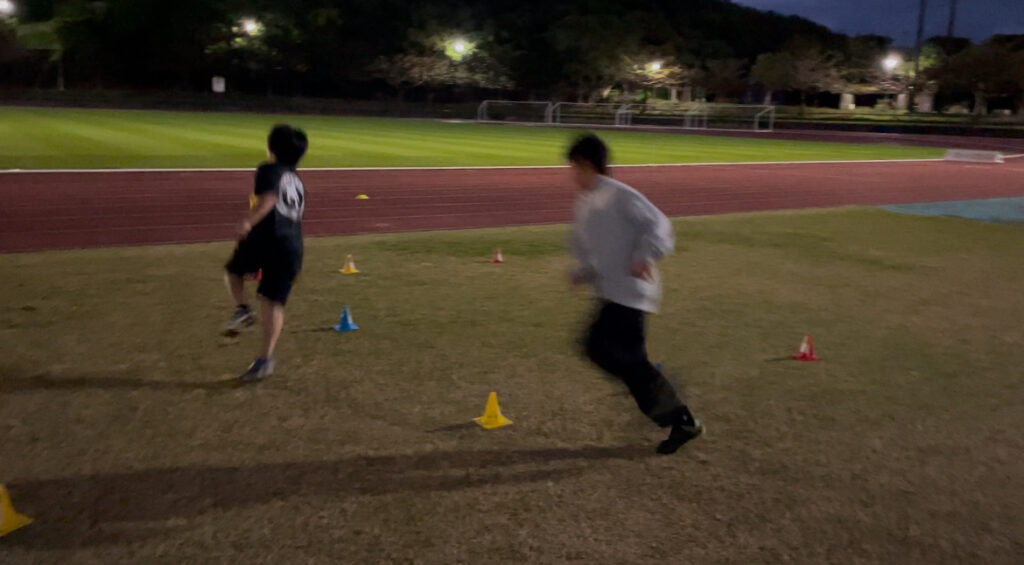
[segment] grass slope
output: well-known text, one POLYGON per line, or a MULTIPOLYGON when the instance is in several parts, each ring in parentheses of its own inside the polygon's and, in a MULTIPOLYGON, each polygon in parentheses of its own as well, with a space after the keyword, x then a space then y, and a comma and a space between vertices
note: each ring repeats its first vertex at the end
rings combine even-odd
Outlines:
MULTIPOLYGON (((304 167, 379 167, 545 165, 561 164, 565 147, 578 130, 402 120, 313 116, 58 109, 0 108, 0 169, 133 168, 187 168, 250 167, 263 158, 266 133, 275 122, 286 122, 305 127, 311 138, 311 150, 304 167)), ((729 138, 634 132, 610 131, 601 133, 613 147, 616 162, 623 164, 765 161, 842 160, 939 157, 942 150, 927 148, 729 138)))
POLYGON ((3 277, 0 336, 5 346, 0 390, 0 462, 17 506, 38 523, 0 541, 0 563, 238 562, 601 563, 1017 563, 1023 546, 1024 415, 1020 408, 1024 304, 1013 281, 1024 279, 1019 228, 855 209, 677 220, 680 251, 664 263, 667 301, 651 325, 651 352, 685 380, 688 398, 711 432, 671 459, 649 456, 661 434, 636 414, 630 399, 578 359, 572 341, 589 304, 565 287, 564 227, 310 239, 305 273, 292 301, 279 356, 279 374, 259 387, 236 389, 222 384, 247 364, 257 335, 230 342, 215 335, 230 310, 219 277, 228 244, 0 255, 3 277), (493 433, 461 425, 480 413, 492 389, 515 425, 493 433), (805 332, 814 334, 823 363, 771 361, 794 351, 805 332), (349 303, 362 330, 345 336, 324 330, 349 303), (350 252, 364 274, 345 278, 336 271, 350 252), (502 246, 508 263, 497 267, 486 262, 494 246, 502 246))

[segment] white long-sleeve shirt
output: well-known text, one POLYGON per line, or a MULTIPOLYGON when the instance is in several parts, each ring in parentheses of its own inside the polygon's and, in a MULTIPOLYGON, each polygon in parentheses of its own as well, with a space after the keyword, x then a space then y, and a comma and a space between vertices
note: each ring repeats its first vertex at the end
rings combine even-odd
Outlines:
POLYGON ((633 277, 630 272, 632 264, 638 261, 658 261, 674 249, 674 236, 671 223, 664 214, 636 190, 607 176, 599 176, 594 187, 579 198, 575 211, 575 223, 572 236, 572 253, 579 263, 577 274, 593 285, 599 298, 646 312, 657 312, 661 296, 661 283, 657 269, 653 269, 653 280, 649 281, 633 277))

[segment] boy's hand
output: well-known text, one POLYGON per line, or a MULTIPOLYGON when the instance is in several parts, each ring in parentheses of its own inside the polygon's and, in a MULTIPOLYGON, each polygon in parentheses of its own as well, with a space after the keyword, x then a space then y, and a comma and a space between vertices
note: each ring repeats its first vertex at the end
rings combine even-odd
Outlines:
POLYGON ((578 271, 575 271, 569 274, 569 282, 571 286, 575 287, 583 285, 587 283, 587 277, 582 273, 578 271))
POLYGON ((252 225, 250 221, 246 219, 239 224, 237 228, 237 233, 239 240, 246 238, 252 229, 252 225))
POLYGON ((653 282, 654 278, 654 267, 652 262, 645 260, 636 261, 631 265, 630 272, 632 277, 644 280, 648 282, 653 282))

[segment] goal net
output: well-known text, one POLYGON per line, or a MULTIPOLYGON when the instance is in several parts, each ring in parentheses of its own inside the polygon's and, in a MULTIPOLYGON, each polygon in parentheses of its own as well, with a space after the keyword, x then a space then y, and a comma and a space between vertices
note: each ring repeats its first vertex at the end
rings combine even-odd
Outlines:
POLYGON ((582 103, 560 102, 553 105, 552 110, 552 123, 568 125, 600 125, 623 126, 629 125, 629 105, 610 103, 582 103))
POLYGON ((492 100, 484 100, 478 108, 478 121, 533 123, 551 123, 551 111, 553 104, 548 102, 520 101, 492 100))
POLYGON ((692 103, 694 104, 660 105, 656 104, 644 105, 636 104, 623 107, 618 125, 695 129, 772 131, 774 126, 774 107, 761 105, 692 103))
POLYGON ((688 129, 750 130, 771 132, 774 128, 775 112, 774 106, 733 104, 713 104, 704 103, 695 105, 684 114, 681 126, 688 129))
POLYGON ((761 105, 701 103, 675 104, 635 104, 554 102, 487 100, 479 105, 477 119, 482 122, 502 122, 589 126, 648 127, 681 128, 695 130, 741 130, 765 132, 773 131, 775 119, 775 106, 761 105))

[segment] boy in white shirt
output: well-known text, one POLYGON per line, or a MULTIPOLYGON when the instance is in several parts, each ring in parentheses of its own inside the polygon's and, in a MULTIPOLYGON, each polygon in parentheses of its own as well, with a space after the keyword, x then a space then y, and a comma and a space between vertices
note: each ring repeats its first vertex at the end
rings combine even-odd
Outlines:
POLYGON ((608 176, 608 149, 597 136, 588 135, 577 140, 567 153, 575 183, 584 192, 577 204, 571 250, 579 265, 571 275, 573 285, 589 284, 594 288, 598 299, 597 313, 584 339, 584 349, 587 357, 599 367, 625 383, 641 411, 661 427, 671 427, 670 436, 658 445, 658 453, 671 454, 703 432, 703 424, 696 420, 657 367, 648 360, 645 341, 646 316, 657 311, 661 295, 661 283, 655 263, 674 249, 674 237, 671 224, 665 215, 636 190, 608 176))

